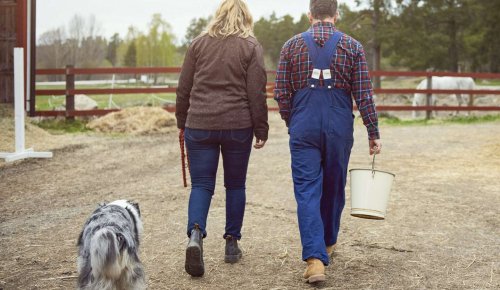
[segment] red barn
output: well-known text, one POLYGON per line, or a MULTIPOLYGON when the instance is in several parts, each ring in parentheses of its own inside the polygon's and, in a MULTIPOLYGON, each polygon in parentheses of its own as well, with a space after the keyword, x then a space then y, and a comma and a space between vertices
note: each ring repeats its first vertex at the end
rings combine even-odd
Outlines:
MULTIPOLYGON (((33 1, 31 0, 0 0, 0 103, 12 103, 14 95, 13 90, 14 81, 13 80, 13 47, 22 47, 26 48, 27 38, 27 1, 33 1)), ((26 50, 25 52, 25 60, 26 58, 26 50)))

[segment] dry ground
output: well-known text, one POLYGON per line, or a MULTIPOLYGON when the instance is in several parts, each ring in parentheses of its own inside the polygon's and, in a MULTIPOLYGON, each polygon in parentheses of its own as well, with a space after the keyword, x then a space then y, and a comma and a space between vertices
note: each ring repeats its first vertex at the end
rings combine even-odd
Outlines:
MULTIPOLYGON (((126 198, 140 201, 145 227, 141 255, 148 277, 149 289, 312 289, 300 279, 305 265, 300 259, 300 246, 290 172, 286 130, 276 114, 272 114, 270 139, 265 149, 253 152, 249 170, 247 208, 241 244, 245 256, 240 264, 230 265, 223 263, 225 204, 222 183, 220 178, 209 216, 208 229, 209 235, 205 242, 206 276, 200 279, 193 279, 184 272, 184 260, 186 211, 189 193, 181 184, 178 142, 175 134, 135 137, 112 137, 89 135, 53 137, 50 148, 56 147, 53 160, 31 160, 8 165, 0 164, 0 289, 75 289, 76 239, 85 220, 100 201, 126 198)), ((383 154, 378 159, 378 167, 397 174, 386 221, 363 220, 349 216, 349 199, 344 213, 338 249, 327 271, 328 281, 317 288, 329 289, 500 289, 500 122, 471 125, 443 125, 382 128, 384 147, 383 154)), ((351 168, 369 166, 364 128, 356 125, 356 141, 351 160, 351 168)), ((43 144, 33 144, 38 149, 46 149, 43 144)))

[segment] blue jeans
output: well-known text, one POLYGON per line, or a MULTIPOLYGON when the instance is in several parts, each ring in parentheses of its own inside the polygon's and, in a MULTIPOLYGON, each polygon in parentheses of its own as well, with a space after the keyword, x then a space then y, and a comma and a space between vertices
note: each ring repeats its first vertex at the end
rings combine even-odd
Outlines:
POLYGON ((196 224, 200 227, 204 237, 207 235, 206 228, 207 217, 215 185, 220 153, 222 152, 224 172, 224 183, 226 190, 226 224, 224 238, 229 235, 237 239, 241 239, 241 231, 245 209, 246 197, 245 187, 247 170, 253 137, 253 128, 230 130, 202 130, 185 128, 185 139, 190 165, 191 182, 192 186, 189 203, 187 231, 189 236, 196 224))

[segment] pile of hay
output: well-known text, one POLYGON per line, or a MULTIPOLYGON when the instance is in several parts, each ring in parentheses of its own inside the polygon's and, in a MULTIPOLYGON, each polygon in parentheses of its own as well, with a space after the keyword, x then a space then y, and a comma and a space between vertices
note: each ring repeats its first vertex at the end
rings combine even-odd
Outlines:
POLYGON ((136 135, 141 135, 159 133, 170 132, 176 130, 176 119, 172 114, 158 107, 130 107, 117 112, 111 113, 98 119, 94 120, 87 124, 87 128, 104 133, 120 133, 136 135))
MULTIPOLYGON (((62 145, 60 136, 56 136, 52 135, 46 131, 31 123, 29 119, 26 117, 25 126, 25 140, 26 148, 30 148, 33 147, 38 150, 45 150, 59 147, 62 145)), ((6 104, 0 104, 0 152, 13 152, 15 149, 15 128, 14 111, 12 105, 6 104)))

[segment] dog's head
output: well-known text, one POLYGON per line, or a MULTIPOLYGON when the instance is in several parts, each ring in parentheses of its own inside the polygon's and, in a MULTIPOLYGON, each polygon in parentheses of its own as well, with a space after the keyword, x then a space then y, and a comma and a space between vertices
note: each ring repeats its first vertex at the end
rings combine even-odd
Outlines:
POLYGON ((135 202, 130 201, 126 201, 135 208, 139 216, 140 217, 141 217, 141 213, 140 211, 139 204, 135 202))
POLYGON ((107 204, 110 205, 116 205, 121 207, 127 210, 133 219, 135 223, 139 236, 142 235, 143 226, 142 224, 141 215, 140 211, 139 204, 131 201, 125 200, 117 200, 107 204))

